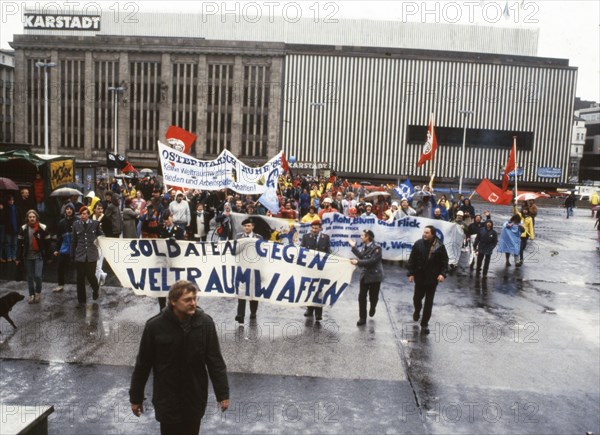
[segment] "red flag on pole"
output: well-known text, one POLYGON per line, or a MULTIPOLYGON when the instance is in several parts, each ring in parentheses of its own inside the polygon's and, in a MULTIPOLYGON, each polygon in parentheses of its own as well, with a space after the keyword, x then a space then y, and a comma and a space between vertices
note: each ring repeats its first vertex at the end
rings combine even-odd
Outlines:
POLYGON ((133 172, 140 173, 127 161, 126 160, 124 167, 120 170, 124 173, 133 172))
POLYGON ((432 114, 427 133, 427 140, 425 144, 424 143, 424 148, 420 158, 418 162, 417 167, 419 167, 427 161, 432 160, 437 149, 437 142, 434 129, 433 116, 432 114))
POLYGON ((512 192, 503 190, 498 187, 491 182, 486 178, 484 178, 475 190, 481 197, 483 199, 491 203, 499 205, 510 205, 512 201, 512 192))
POLYGON ((282 153, 281 162, 282 168, 286 173, 290 171, 290 168, 284 153, 282 153))
POLYGON ((170 126, 167 130, 165 135, 168 143, 172 147, 177 150, 186 154, 189 154, 191 147, 197 136, 194 134, 189 132, 182 128, 175 126, 170 126))
POLYGON ((507 190, 509 181, 509 173, 515 170, 515 178, 516 176, 516 143, 513 142, 513 146, 512 146, 508 161, 505 168, 503 176, 502 188, 503 192, 507 190))

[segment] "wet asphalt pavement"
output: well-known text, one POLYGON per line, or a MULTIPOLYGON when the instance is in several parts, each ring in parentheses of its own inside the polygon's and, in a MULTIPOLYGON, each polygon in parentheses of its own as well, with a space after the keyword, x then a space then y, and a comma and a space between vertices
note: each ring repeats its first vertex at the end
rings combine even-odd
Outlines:
MULTIPOLYGON (((505 267, 503 257, 493 257, 488 280, 480 280, 469 270, 466 252, 452 275, 438 287, 428 336, 421 334, 418 324, 412 321, 412 286, 407 282, 406 271, 399 263, 384 264, 385 277, 376 316, 363 327, 356 328, 358 284, 356 280, 319 326, 303 317, 303 310, 260 304, 257 320, 239 329, 235 320, 235 300, 200 298, 200 305, 213 317, 219 331, 222 350, 230 372, 231 408, 223 414, 210 405, 201 426, 203 433, 427 433, 435 434, 512 433, 600 433, 600 255, 596 250, 596 233, 588 209, 575 209, 575 217, 566 221, 563 210, 551 204, 541 208, 536 222, 536 241, 530 242, 522 268, 505 267)), ((49 433, 74 434, 145 434, 159 431, 151 405, 151 380, 147 386, 147 411, 139 420, 130 413, 128 397, 129 382, 144 322, 159 311, 156 301, 134 295, 110 278, 97 304, 90 301, 84 309, 76 308, 75 286, 71 284, 59 295, 50 291, 56 281, 48 265, 41 305, 16 304, 10 315, 19 328, 15 331, 4 319, 0 319, 0 434, 4 415, 10 405, 54 405, 56 412, 49 417, 49 433)), ((1 294, 13 290, 26 294, 26 283, 8 281, 12 265, 0 264, 1 294)), ((509 209, 490 207, 497 229, 509 214, 509 209)), ((488 206, 475 203, 477 211, 488 206)))

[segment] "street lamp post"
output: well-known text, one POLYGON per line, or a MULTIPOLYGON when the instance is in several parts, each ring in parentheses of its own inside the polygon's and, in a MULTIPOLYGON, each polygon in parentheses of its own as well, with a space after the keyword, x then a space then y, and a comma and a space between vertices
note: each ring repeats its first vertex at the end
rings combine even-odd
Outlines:
MULTIPOLYGON (((108 87, 108 91, 113 93, 113 101, 114 123, 113 133, 114 147, 114 153, 116 157, 118 153, 118 95, 126 90, 122 87, 108 87)), ((117 168, 114 168, 115 174, 117 176, 117 168)))
MULTIPOLYGON (((315 116, 317 120, 317 128, 314 128, 313 137, 315 136, 319 126, 319 109, 324 106, 325 106, 325 102, 312 102, 310 103, 311 107, 315 108, 316 110, 315 116)), ((316 140, 313 141, 314 152, 313 157, 314 155, 313 162, 313 179, 316 179, 317 169, 317 157, 316 140)))
POLYGON ((44 110, 45 125, 44 132, 44 151, 45 155, 49 155, 49 135, 48 104, 48 69, 56 66, 56 64, 51 62, 40 62, 42 61, 34 63, 37 68, 44 68, 44 103, 45 101, 44 110))
POLYGON ((465 116, 463 132, 463 140, 461 154, 461 165, 460 169, 459 188, 459 194, 462 194, 463 174, 465 164, 464 160, 465 158, 466 136, 466 131, 468 119, 468 116, 473 115, 475 112, 468 110, 460 110, 459 113, 465 116))

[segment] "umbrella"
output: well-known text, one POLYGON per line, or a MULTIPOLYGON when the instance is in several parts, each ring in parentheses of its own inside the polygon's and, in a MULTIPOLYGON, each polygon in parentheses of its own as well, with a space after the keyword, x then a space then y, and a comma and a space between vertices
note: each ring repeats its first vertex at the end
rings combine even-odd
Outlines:
POLYGON ((69 183, 65 183, 58 186, 58 188, 69 188, 81 191, 84 187, 82 183, 72 182, 67 182, 69 183))
POLYGON ((17 185, 11 180, 9 178, 1 177, 0 178, 0 190, 11 190, 18 191, 19 189, 17 185))
POLYGON ((415 191, 411 198, 414 200, 421 200, 426 197, 429 198, 431 195, 431 193, 427 191, 419 190, 420 191, 415 191))
POLYGON ((148 168, 144 168, 139 171, 140 174, 153 174, 154 172, 153 170, 148 168))
POLYGON ((541 197, 545 197, 545 195, 539 193, 531 192, 521 192, 516 198, 517 201, 527 201, 533 199, 533 200, 537 199, 541 197))
POLYGON ((377 199, 379 196, 390 197, 391 195, 390 193, 382 191, 375 191, 368 194, 364 197, 365 200, 373 198, 373 199, 377 199))
POLYGON ((77 196, 82 196, 83 194, 79 191, 75 189, 67 187, 62 187, 64 188, 59 188, 52 192, 50 196, 53 197, 58 197, 77 196))

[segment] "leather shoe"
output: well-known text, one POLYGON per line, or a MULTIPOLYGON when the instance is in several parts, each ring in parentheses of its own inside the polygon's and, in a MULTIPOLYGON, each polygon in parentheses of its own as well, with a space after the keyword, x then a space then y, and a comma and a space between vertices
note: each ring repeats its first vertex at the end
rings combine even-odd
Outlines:
POLYGON ((244 318, 241 316, 236 316, 235 319, 236 322, 241 323, 243 324, 244 322, 244 318))
POLYGON ((415 322, 419 320, 420 316, 420 313, 416 311, 413 314, 413 319, 415 322))
POLYGON ((313 315, 313 311, 309 308, 307 308, 304 313, 304 317, 312 317, 313 315))
POLYGON ((316 321, 320 321, 322 320, 322 316, 318 315, 316 317, 315 315, 315 319, 316 321))
POLYGON ((257 315, 256 313, 252 313, 251 312, 250 317, 251 320, 256 319, 257 315))
POLYGON ((369 316, 372 317, 374 316, 376 312, 376 308, 375 306, 371 306, 369 312, 369 316))
POLYGON ((430 329, 429 329, 428 325, 421 325, 421 332, 424 334, 428 334, 430 333, 430 329))
POLYGON ((357 322, 357 326, 361 326, 366 324, 366 319, 359 319, 357 322))

